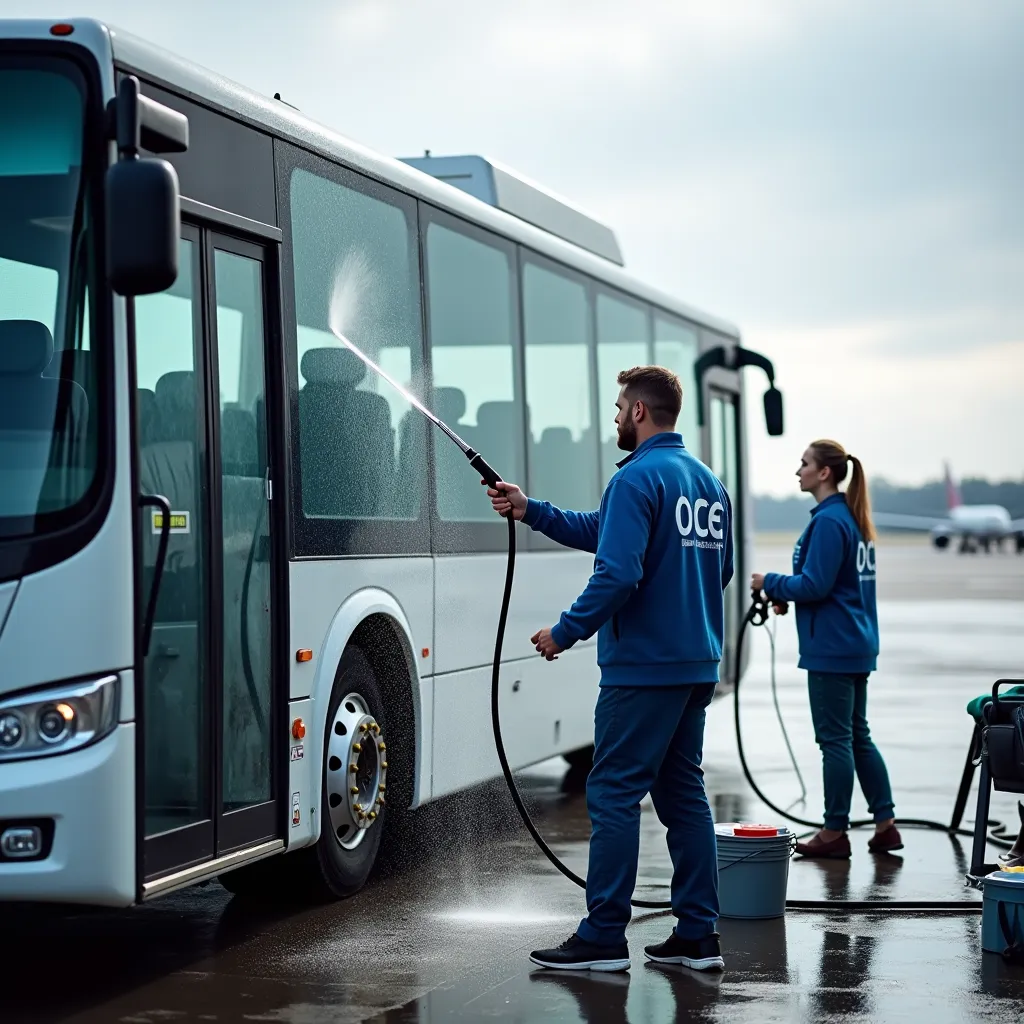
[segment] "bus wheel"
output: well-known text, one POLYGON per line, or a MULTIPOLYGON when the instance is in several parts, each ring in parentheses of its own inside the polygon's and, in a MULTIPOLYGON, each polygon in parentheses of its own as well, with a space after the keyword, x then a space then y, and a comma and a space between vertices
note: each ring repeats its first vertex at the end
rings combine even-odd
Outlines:
POLYGON ((324 748, 321 803, 321 836, 315 847, 320 880, 336 898, 350 895, 362 887, 373 869, 380 847, 386 813, 388 760, 385 706, 373 667, 363 650, 357 646, 348 646, 342 657, 328 710, 324 748))
POLYGON ((593 765, 594 746, 592 745, 563 754, 563 757, 572 769, 589 773, 593 765))

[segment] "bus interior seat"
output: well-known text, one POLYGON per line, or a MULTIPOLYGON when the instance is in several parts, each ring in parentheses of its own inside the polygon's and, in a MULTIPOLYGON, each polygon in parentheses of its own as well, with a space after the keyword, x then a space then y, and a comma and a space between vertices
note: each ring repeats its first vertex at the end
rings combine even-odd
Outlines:
POLYGON ((356 389, 367 373, 365 365, 354 353, 342 348, 323 347, 306 350, 301 360, 301 372, 306 381, 299 393, 302 499, 306 514, 357 518, 377 516, 388 512, 395 486, 395 444, 389 405, 381 395, 356 389))
POLYGON ((80 477, 76 470, 87 470, 92 450, 86 444, 89 407, 85 391, 73 381, 44 375, 53 358, 53 339, 47 327, 37 320, 0 320, 0 462, 4 483, 0 490, 0 515, 31 516, 56 499, 60 504, 71 493, 80 477))
POLYGON ((520 452, 521 421, 519 407, 514 401, 489 401, 481 404, 477 411, 477 442, 474 446, 499 473, 513 480, 522 475, 520 452))
POLYGON ((576 468, 580 463, 577 451, 578 446, 573 440, 571 430, 566 427, 548 427, 543 430, 539 439, 532 447, 531 474, 530 487, 541 500, 549 501, 561 507, 578 508, 581 503, 576 496, 581 492, 576 480, 576 468))
POLYGON ((136 409, 138 424, 139 438, 138 442, 141 448, 158 440, 159 420, 155 393, 152 389, 138 388, 136 395, 136 409))
MULTIPOLYGON (((163 495, 170 503, 172 512, 187 512, 191 516, 188 533, 171 533, 168 548, 158 600, 157 621, 194 621, 198 619, 199 601, 197 539, 202 512, 198 505, 196 454, 196 407, 194 375, 192 371, 170 371, 159 378, 155 388, 156 419, 153 428, 153 440, 140 449, 140 485, 144 493, 163 495)), ((144 551, 144 564, 147 581, 155 565, 159 535, 148 528, 151 510, 147 508, 144 551)))
POLYGON ((224 475, 251 477, 260 476, 259 467, 256 418, 254 414, 239 406, 225 406, 221 413, 221 459, 224 475))
POLYGON ((73 438, 82 434, 90 411, 85 390, 70 378, 44 375, 53 360, 54 346, 52 335, 45 324, 32 320, 0 320, 0 429, 7 431, 43 432, 50 438, 54 432, 55 422, 64 414, 70 417, 70 427, 61 432, 73 438))

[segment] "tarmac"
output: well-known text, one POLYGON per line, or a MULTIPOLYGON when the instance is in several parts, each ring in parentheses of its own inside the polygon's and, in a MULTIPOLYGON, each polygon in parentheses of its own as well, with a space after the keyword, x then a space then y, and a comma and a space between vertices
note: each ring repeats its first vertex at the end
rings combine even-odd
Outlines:
MULTIPOLYGON (((585 911, 583 894, 553 869, 533 845, 501 784, 495 783, 435 804, 417 815, 417 844, 405 864, 340 904, 301 909, 246 904, 213 882, 122 913, 11 906, 2 911, 0 1022, 123 1022, 153 1024, 176 1021, 422 1024, 445 1021, 638 1022, 1012 1022, 1024 1019, 1024 970, 980 949, 980 913, 796 912, 768 921, 720 920, 726 972, 710 975, 646 963, 642 946, 667 937, 673 919, 659 912, 637 912, 629 930, 632 970, 616 976, 545 971, 528 962, 529 950, 567 938, 585 911)), ((888 541, 878 552, 882 654, 869 691, 869 721, 891 774, 898 815, 948 820, 972 735, 964 705, 1002 676, 1024 676, 1024 556, 958 554, 888 541)), ((816 819, 821 809, 820 756, 813 742, 803 674, 797 670, 795 633, 791 616, 777 621, 775 679, 779 704, 807 793, 791 764, 772 700, 769 631, 755 632, 740 704, 748 761, 768 797, 799 815, 816 819)), ((851 832, 854 851, 850 862, 791 861, 788 891, 790 899, 979 900, 979 893, 964 886, 971 842, 938 831, 904 830, 905 849, 894 855, 869 855, 866 830, 851 832)), ((542 831, 573 869, 585 874, 589 825, 578 780, 559 758, 523 772, 519 780, 542 831)), ((709 711, 705 757, 706 782, 716 820, 782 822, 754 798, 739 770, 732 726, 733 696, 725 695, 709 711)), ((670 870, 661 827, 648 800, 643 806, 639 896, 664 900, 670 870)), ((774 539, 758 549, 757 570, 787 569, 790 545, 774 539)), ((1018 827, 1017 799, 996 793, 990 814, 1018 827)), ((864 815, 863 797, 855 791, 854 816, 864 815)), ((973 820, 975 789, 966 816, 973 820)))

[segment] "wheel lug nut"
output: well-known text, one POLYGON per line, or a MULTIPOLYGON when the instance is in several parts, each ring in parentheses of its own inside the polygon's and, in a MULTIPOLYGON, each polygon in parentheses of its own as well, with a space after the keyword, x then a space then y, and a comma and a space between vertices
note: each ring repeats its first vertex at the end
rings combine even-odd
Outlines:
POLYGON ((356 752, 361 752, 362 748, 360 743, 357 742, 352 744, 352 750, 356 752))
POLYGON ((386 745, 383 741, 378 744, 378 749, 382 752, 386 750, 386 745))
POLYGON ((379 784, 378 788, 381 793, 385 792, 386 788, 385 784, 379 784))
POLYGON ((358 771, 358 766, 357 764, 353 764, 351 765, 350 766, 350 772, 355 773, 358 771))
POLYGON ((377 816, 375 811, 370 811, 368 816, 371 820, 375 820, 376 816, 377 816))
POLYGON ((358 795, 360 789, 356 786, 354 786, 350 788, 350 793, 353 795, 358 795))
POLYGON ((381 762, 381 768, 385 770, 388 768, 388 764, 386 760, 381 762))

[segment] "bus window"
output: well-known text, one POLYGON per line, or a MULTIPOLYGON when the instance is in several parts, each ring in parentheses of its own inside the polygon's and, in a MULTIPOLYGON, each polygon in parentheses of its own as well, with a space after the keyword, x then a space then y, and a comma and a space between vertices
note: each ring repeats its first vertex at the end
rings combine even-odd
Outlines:
POLYGON ((299 457, 303 515, 310 520, 414 520, 419 517, 425 486, 425 421, 395 389, 367 368, 335 335, 340 332, 414 393, 421 391, 422 354, 419 303, 420 283, 414 216, 398 205, 298 167, 292 171, 290 190, 297 330, 299 457))
POLYGON ((525 386, 530 432, 530 493, 566 509, 596 509, 600 499, 597 439, 594 432, 588 295, 583 283, 529 260, 523 267, 523 317, 525 352, 525 386))
POLYGON ((606 484, 616 470, 616 463, 626 455, 617 446, 617 430, 615 424, 615 403, 620 389, 616 379, 620 371, 650 362, 648 314, 643 307, 600 293, 597 297, 598 387, 599 400, 598 419, 601 445, 602 483, 606 484))
MULTIPOLYGON (((426 245, 430 346, 435 408, 438 414, 507 480, 522 480, 524 463, 523 452, 522 404, 516 400, 516 335, 512 249, 491 244, 432 220, 427 226, 426 245)), ((448 443, 436 445, 437 509, 442 521, 493 523, 493 512, 477 476, 465 466, 465 458, 448 443)))
POLYGON ((698 407, 699 397, 694 380, 694 366, 698 353, 698 337, 695 329, 677 318, 656 311, 654 318, 654 362, 677 373, 683 388, 683 404, 677 427, 687 448, 697 457, 701 457, 700 433, 698 427, 698 407))

